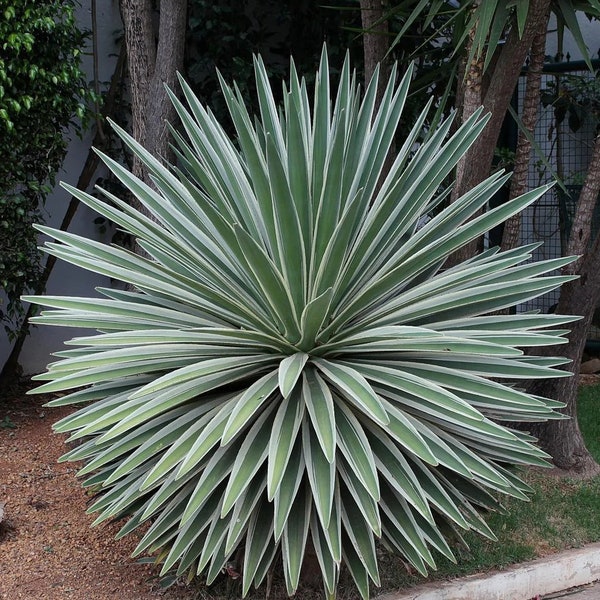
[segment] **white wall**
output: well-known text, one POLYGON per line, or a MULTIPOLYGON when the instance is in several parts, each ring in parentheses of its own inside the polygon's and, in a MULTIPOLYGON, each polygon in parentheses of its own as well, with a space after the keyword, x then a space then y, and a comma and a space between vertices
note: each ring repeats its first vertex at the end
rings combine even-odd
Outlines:
MULTIPOLYGON (((52 361, 51 353, 61 349, 64 341, 76 335, 85 335, 85 330, 41 326, 33 328, 24 346, 20 360, 25 373, 31 374, 43 371, 48 363, 52 361)), ((104 82, 109 81, 113 72, 118 49, 115 44, 115 38, 121 29, 117 0, 103 0, 97 3, 98 42, 99 50, 99 81, 104 82)), ((49 280, 47 294, 78 296, 87 296, 94 295, 94 287, 110 285, 108 280, 58 260, 49 280)), ((72 136, 63 170, 57 178, 75 186, 88 153, 94 133, 89 131, 83 139, 72 136)), ((58 185, 47 201, 45 218, 48 225, 59 227, 71 197, 58 185)), ((103 239, 93 222, 95 215, 88 208, 80 206, 69 230, 76 233, 97 239, 103 239)), ((78 20, 82 28, 91 30, 91 10, 88 1, 84 0, 78 12, 78 20)), ((0 333, 0 369, 10 352, 10 344, 3 329, 0 333)), ((89 82, 93 81, 92 59, 88 54, 91 50, 91 39, 89 43, 90 48, 83 61, 83 65, 89 82)))
MULTIPOLYGON (((589 50, 591 58, 598 58, 598 52, 600 49, 600 22, 597 20, 590 21, 584 14, 579 19, 579 23, 583 38, 589 50)), ((554 57, 557 51, 558 45, 558 37, 556 31, 556 19, 552 14, 549 24, 549 34, 547 39, 546 52, 547 55, 554 57)), ((570 61, 582 60, 583 58, 570 32, 566 31, 563 42, 564 48, 563 52, 565 56, 570 55, 570 61)))

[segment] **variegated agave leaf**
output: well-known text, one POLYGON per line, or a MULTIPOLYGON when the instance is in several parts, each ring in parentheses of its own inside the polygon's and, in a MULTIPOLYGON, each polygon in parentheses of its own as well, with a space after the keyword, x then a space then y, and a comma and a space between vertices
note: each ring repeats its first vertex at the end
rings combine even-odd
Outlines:
POLYGON ((538 199, 544 187, 475 217, 508 178, 497 173, 443 210, 438 209, 448 176, 487 122, 479 110, 450 136, 451 119, 442 123, 415 152, 427 106, 384 176, 384 164, 406 100, 412 72, 392 76, 380 105, 375 111, 376 75, 362 97, 346 60, 336 90, 332 91, 325 52, 317 74, 312 104, 305 83, 292 69, 282 108, 276 106, 261 58, 255 59, 259 116, 251 117, 237 88, 221 83, 236 132, 235 143, 182 80, 184 103, 171 96, 186 134, 175 133, 178 166, 162 164, 116 125, 117 132, 147 168, 155 185, 150 188, 109 157, 102 158, 150 216, 140 213, 106 191, 104 201, 65 185, 71 194, 136 238, 145 256, 63 232, 39 227, 57 241, 45 244, 48 252, 68 262, 127 283, 131 291, 100 289, 101 298, 28 297, 45 308, 36 323, 91 328, 92 335, 73 339, 43 376, 38 392, 70 391, 50 405, 81 404, 79 410, 57 423, 54 429, 82 442, 63 458, 86 461, 81 473, 100 492, 90 511, 98 514, 97 522, 129 515, 120 536, 149 521, 135 554, 158 551, 165 571, 204 573, 210 584, 243 547, 242 592, 260 583, 279 556, 290 595, 296 590, 307 544, 314 548, 328 595, 334 595, 341 564, 345 563, 365 599, 371 582, 379 583, 375 540, 403 555, 420 573, 435 567, 431 549, 452 556, 444 532, 474 529, 492 537, 477 510, 498 507, 497 493, 526 498, 527 487, 509 470, 508 465, 544 465, 546 457, 526 435, 501 423, 557 418, 557 403, 521 392, 518 380, 563 376, 559 361, 525 355, 523 348, 564 342, 566 316, 535 314, 504 315, 498 312, 557 287, 567 278, 552 274, 570 259, 530 263, 533 246, 502 252, 491 248, 459 266, 442 270, 448 255, 538 199))

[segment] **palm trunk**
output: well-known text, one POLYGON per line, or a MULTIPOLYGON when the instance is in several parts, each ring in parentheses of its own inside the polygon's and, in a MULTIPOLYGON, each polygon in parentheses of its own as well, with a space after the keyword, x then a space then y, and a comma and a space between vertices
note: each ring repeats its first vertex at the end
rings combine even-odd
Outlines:
MULTIPOLYGON (((485 80, 481 84, 483 106, 492 116, 482 133, 464 156, 457 170, 457 177, 453 198, 458 198, 490 175, 495 148, 500 130, 526 57, 534 37, 539 30, 539 21, 544 21, 549 10, 550 0, 532 0, 529 4, 529 13, 523 34, 520 38, 517 29, 513 27, 505 43, 497 51, 497 56, 485 74, 485 80)), ((452 258, 451 264, 457 264, 473 256, 479 247, 477 240, 458 251, 452 258)), ((472 114, 473 99, 469 99, 463 106, 462 120, 472 114)), ((470 94, 476 97, 477 89, 469 90, 465 85, 465 94, 470 94)), ((475 78, 472 85, 477 86, 475 78)))
POLYGON ((586 254, 591 232, 591 216, 600 191, 600 135, 596 138, 587 176, 581 193, 569 239, 568 253, 583 255, 580 259, 564 268, 564 274, 579 274, 579 278, 563 285, 557 309, 557 313, 580 315, 584 318, 573 324, 568 344, 551 348, 551 354, 565 357, 572 361, 568 368, 574 373, 572 378, 556 380, 552 379, 536 383, 529 389, 534 393, 564 402, 566 406, 563 412, 569 416, 570 420, 542 423, 532 430, 538 436, 543 447, 551 454, 556 465, 562 468, 587 474, 599 473, 600 469, 587 449, 577 423, 577 390, 580 366, 588 331, 600 296, 600 270, 597 265, 600 260, 600 236, 586 254))
MULTIPOLYGON (((464 80, 460 84, 459 89, 461 96, 460 100, 461 118, 461 123, 464 123, 483 103, 483 76, 484 56, 479 56, 472 59, 469 64, 465 64, 464 80)), ((463 157, 457 164, 456 171, 455 186, 452 195, 452 201, 454 201, 466 191, 463 181, 469 178, 473 166, 463 157)), ((474 39, 475 31, 473 28, 469 33, 467 45, 464 51, 467 57, 471 55, 474 39)), ((480 5, 480 1, 473 2, 473 11, 480 5)))
MULTIPOLYGON (((522 112, 522 125, 529 133, 528 137, 523 131, 519 132, 513 175, 510 186, 509 199, 514 199, 527 191, 527 183, 531 150, 530 138, 533 134, 537 122, 540 102, 540 92, 544 62, 549 12, 548 10, 544 18, 540 19, 538 31, 533 39, 526 79, 526 86, 522 112)), ((520 213, 505 221, 501 246, 503 250, 515 248, 519 243, 522 217, 520 213)))

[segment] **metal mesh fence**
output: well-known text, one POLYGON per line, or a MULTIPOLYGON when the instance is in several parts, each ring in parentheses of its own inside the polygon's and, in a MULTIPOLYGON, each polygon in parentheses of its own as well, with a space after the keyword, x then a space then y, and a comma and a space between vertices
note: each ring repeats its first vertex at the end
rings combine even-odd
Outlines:
MULTIPOLYGON (((546 102, 546 106, 540 106, 539 118, 534 134, 537 150, 533 152, 529 173, 529 184, 531 188, 553 181, 556 174, 565 184, 567 194, 556 185, 522 214, 521 244, 544 242, 534 253, 534 260, 559 257, 566 246, 580 188, 586 173, 593 144, 596 124, 593 119, 587 117, 585 111, 578 111, 576 105, 569 107, 566 101, 570 88, 576 85, 585 90, 585 86, 593 80, 594 74, 581 65, 552 65, 552 72, 543 75, 542 96, 546 102)), ((559 291, 555 290, 539 298, 534 299, 520 306, 519 311, 538 309, 545 312, 552 311, 559 299, 559 291)), ((594 214, 593 235, 597 232, 600 224, 600 208, 594 214)), ((526 77, 521 77, 519 88, 519 98, 523 97, 526 77)))

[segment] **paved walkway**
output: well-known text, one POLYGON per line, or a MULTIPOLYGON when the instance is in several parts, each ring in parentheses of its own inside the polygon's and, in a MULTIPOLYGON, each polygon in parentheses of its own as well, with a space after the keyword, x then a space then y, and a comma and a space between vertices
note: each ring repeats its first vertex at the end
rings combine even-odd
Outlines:
POLYGON ((542 596, 542 600, 600 600, 600 582, 594 583, 549 595, 542 596))

